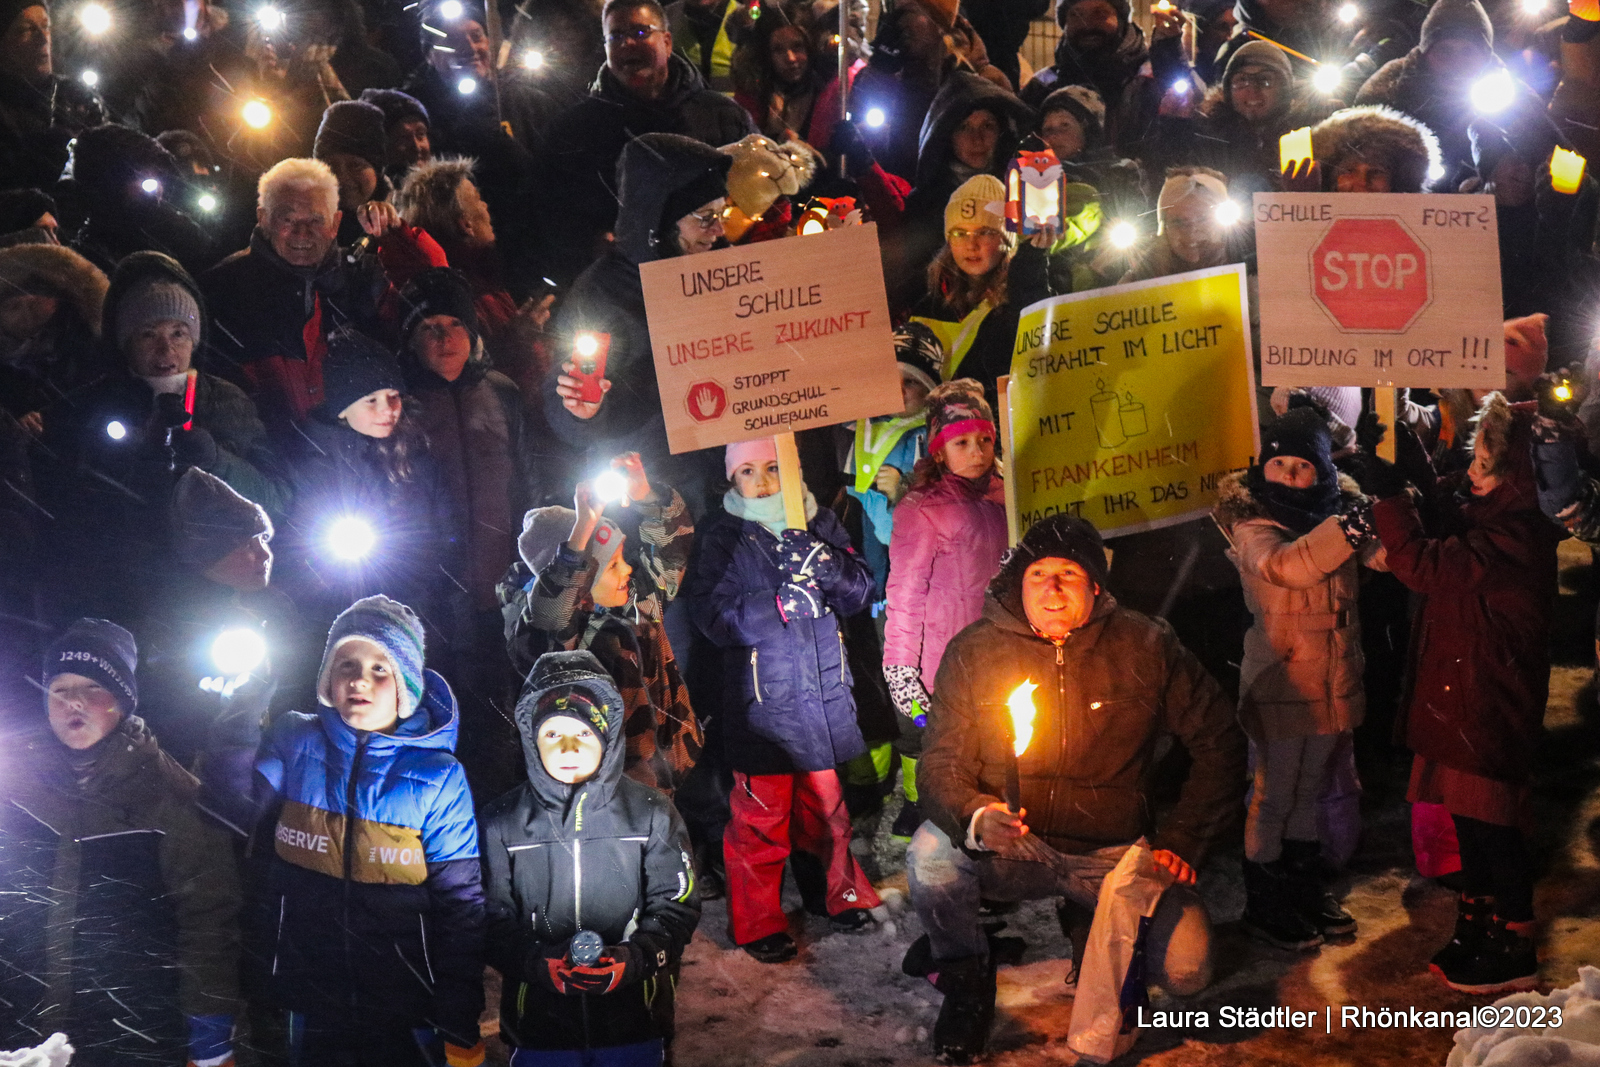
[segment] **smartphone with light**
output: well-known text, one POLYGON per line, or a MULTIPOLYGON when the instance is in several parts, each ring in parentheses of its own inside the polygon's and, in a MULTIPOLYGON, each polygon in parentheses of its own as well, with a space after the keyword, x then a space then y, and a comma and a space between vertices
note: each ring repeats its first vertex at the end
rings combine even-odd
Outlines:
POLYGON ((604 378, 610 341, 610 334, 584 330, 576 332, 573 348, 574 377, 579 380, 580 400, 585 403, 600 403, 605 395, 601 383, 604 378))

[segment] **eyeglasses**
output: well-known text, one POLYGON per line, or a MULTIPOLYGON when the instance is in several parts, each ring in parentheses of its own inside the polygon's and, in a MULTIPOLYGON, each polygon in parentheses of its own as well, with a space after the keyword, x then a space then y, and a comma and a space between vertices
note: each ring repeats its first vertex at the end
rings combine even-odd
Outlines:
POLYGON ((1281 76, 1271 73, 1243 73, 1234 76, 1230 81, 1230 85, 1235 89, 1241 88, 1249 88, 1261 90, 1280 88, 1284 84, 1281 76))
POLYGON ((643 42, 657 34, 665 32, 663 28, 651 26, 638 26, 606 33, 606 39, 609 44, 618 45, 633 42, 643 42))
POLYGON ((985 227, 971 230, 957 228, 948 231, 947 238, 952 241, 973 240, 998 240, 1003 238, 1003 234, 999 231, 992 228, 985 227))
POLYGON ((691 220, 702 230, 710 230, 722 220, 723 214, 722 210, 714 210, 709 209, 689 214, 687 218, 691 220))

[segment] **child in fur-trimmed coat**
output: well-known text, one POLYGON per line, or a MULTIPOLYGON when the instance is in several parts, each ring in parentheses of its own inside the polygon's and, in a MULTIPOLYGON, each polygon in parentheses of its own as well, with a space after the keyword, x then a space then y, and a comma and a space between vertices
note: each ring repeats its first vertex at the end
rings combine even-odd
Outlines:
POLYGON ((1312 950, 1327 937, 1354 934, 1356 922, 1323 887, 1319 874, 1318 802, 1342 737, 1361 722, 1365 711, 1360 623, 1356 607, 1360 563, 1382 569, 1382 551, 1371 526, 1370 501, 1332 464, 1330 435, 1321 413, 1310 407, 1292 409, 1263 432, 1260 464, 1225 478, 1213 516, 1232 542, 1228 556, 1238 568, 1254 623, 1245 636, 1238 714, 1255 752, 1255 780, 1246 823, 1246 928, 1279 947, 1312 950))

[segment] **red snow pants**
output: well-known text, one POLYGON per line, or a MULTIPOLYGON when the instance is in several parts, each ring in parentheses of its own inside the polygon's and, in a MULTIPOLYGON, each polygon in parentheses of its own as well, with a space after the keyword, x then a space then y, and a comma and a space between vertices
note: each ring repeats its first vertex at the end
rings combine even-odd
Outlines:
POLYGON ((827 910, 834 915, 855 908, 872 908, 882 903, 866 875, 850 852, 851 826, 837 772, 831 770, 754 776, 735 771, 730 802, 732 817, 723 837, 732 938, 740 946, 789 929, 780 901, 784 864, 793 847, 817 855, 827 870, 827 910))

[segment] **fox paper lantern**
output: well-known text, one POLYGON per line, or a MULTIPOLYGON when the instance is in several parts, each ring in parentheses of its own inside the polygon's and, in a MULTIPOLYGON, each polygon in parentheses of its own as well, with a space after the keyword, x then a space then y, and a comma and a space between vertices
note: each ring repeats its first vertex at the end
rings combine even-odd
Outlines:
POLYGON ((1032 234, 1048 226, 1060 229, 1068 182, 1061 162, 1052 150, 1023 151, 1008 164, 1006 179, 1007 199, 1005 214, 1008 230, 1013 233, 1032 234))

